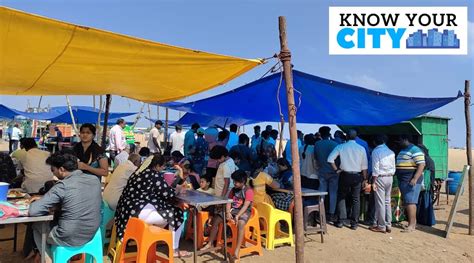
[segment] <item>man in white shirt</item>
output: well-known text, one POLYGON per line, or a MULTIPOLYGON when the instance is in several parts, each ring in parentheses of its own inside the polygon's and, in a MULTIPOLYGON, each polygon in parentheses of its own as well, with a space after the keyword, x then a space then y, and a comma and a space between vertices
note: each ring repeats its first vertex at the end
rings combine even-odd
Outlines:
POLYGON ((125 128, 126 122, 122 119, 118 119, 116 123, 111 129, 109 133, 109 145, 108 149, 110 150, 111 154, 111 159, 114 159, 116 155, 117 155, 125 149, 126 143, 125 136, 123 130, 124 126, 125 128))
POLYGON ((215 195, 217 196, 226 197, 229 191, 229 190, 233 188, 233 183, 231 179, 231 176, 234 171, 238 170, 238 168, 235 164, 234 160, 228 156, 228 152, 225 146, 216 145, 218 146, 214 146, 210 153, 210 158, 217 160, 220 163, 218 168, 214 182, 215 195))
POLYGON ((160 119, 155 122, 155 125, 150 131, 148 142, 148 149, 149 147, 151 153, 163 153, 162 146, 161 144, 164 140, 163 132, 161 128, 162 128, 163 123, 160 119))
POLYGON ((18 148, 18 143, 22 134, 21 130, 19 129, 19 125, 17 124, 15 124, 11 131, 11 136, 10 138, 12 147, 12 151, 16 151, 18 148))
POLYGON ((21 164, 23 168, 25 177, 23 182, 22 187, 27 193, 38 193, 41 187, 43 187, 45 182, 52 180, 54 175, 51 171, 51 167, 46 164, 46 159, 50 156, 49 152, 38 149, 35 140, 32 138, 25 138, 22 142, 26 151, 27 151, 25 157, 21 160, 21 164))
POLYGON ((375 232, 390 233, 391 231, 392 212, 391 207, 391 194, 393 179, 396 170, 395 153, 386 146, 387 137, 384 135, 377 135, 374 141, 376 147, 372 153, 372 167, 373 187, 375 194, 375 213, 376 225, 369 227, 369 229, 375 232))
POLYGON ((352 210, 350 222, 350 227, 352 230, 356 230, 358 226, 358 222, 360 211, 360 201, 361 183, 363 179, 366 183, 367 177, 368 161, 365 149, 356 142, 357 132, 351 129, 348 133, 348 140, 346 143, 338 145, 330 154, 327 160, 335 171, 339 174, 340 178, 338 193, 338 222, 336 223, 336 227, 341 228, 345 225, 349 226, 347 220, 346 201, 345 203, 346 196, 351 195, 352 197, 352 210), (337 157, 340 157, 340 166, 338 169, 335 162, 337 157))
POLYGON ((175 132, 173 132, 170 136, 171 149, 171 153, 175 151, 179 151, 180 153, 184 155, 184 143, 185 135, 182 131, 182 126, 178 124, 178 125, 175 126, 175 132))
POLYGON ((103 193, 103 198, 108 204, 111 209, 115 210, 119 199, 121 195, 123 190, 127 184, 129 177, 134 173, 141 164, 141 158, 139 154, 132 153, 126 162, 121 164, 116 168, 112 174, 109 182, 106 186, 103 193))

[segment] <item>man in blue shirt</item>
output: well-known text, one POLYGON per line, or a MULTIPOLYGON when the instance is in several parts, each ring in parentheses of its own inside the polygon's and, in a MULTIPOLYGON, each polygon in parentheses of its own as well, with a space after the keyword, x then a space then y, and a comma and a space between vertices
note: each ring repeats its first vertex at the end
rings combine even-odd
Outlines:
POLYGON ((237 134, 238 126, 235 124, 231 124, 230 127, 230 131, 229 138, 228 142, 226 146, 227 150, 229 150, 234 146, 238 144, 239 140, 239 138, 237 134))
POLYGON ((191 159, 192 157, 190 153, 191 148, 194 146, 195 142, 195 134, 200 127, 201 126, 197 123, 192 124, 192 125, 190 130, 186 132, 184 142, 184 156, 191 159))
POLYGON ((254 134, 251 139, 251 148, 254 153, 256 153, 257 148, 260 144, 262 139, 261 135, 260 137, 261 128, 258 124, 257 126, 254 126, 254 134))
MULTIPOLYGON (((319 177, 320 185, 319 190, 325 192, 329 192, 329 215, 328 222, 335 222, 336 220, 335 211, 336 213, 337 197, 338 185, 339 181, 339 177, 332 167, 327 161, 328 157, 330 154, 338 144, 338 143, 332 140, 331 139, 330 127, 326 126, 322 126, 319 130, 322 140, 316 142, 314 152, 315 150, 315 158, 319 168, 319 177)), ((339 166, 339 160, 336 160, 336 166, 339 166)))

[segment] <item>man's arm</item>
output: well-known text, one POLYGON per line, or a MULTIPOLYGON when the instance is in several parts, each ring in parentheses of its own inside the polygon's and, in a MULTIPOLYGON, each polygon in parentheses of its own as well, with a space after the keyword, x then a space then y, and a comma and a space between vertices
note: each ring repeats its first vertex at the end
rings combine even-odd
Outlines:
POLYGON ((60 204, 65 192, 64 184, 61 181, 54 186, 40 199, 31 203, 29 207, 28 216, 40 216, 49 214, 50 208, 57 204, 60 204))
POLYGON ((331 164, 331 168, 332 167, 334 171, 337 171, 338 169, 335 163, 335 159, 339 156, 340 152, 340 147, 338 146, 337 145, 331 153, 330 153, 328 157, 327 162, 331 164))
POLYGON ((410 183, 413 187, 417 182, 419 178, 423 175, 423 172, 425 167, 425 163, 421 163, 417 165, 417 169, 413 178, 410 182, 410 183))
POLYGON ((221 195, 222 197, 226 197, 230 183, 230 179, 228 178, 224 178, 224 185, 221 195))

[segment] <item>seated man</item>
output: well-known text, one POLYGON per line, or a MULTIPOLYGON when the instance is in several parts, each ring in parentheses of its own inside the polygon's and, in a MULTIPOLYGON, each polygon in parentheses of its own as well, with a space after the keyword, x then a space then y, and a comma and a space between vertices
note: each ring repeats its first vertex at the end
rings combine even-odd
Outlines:
POLYGON ((121 164, 116 168, 112 174, 109 182, 105 188, 103 194, 103 198, 107 203, 112 210, 115 210, 119 199, 121 195, 123 190, 127 184, 129 178, 137 169, 141 164, 141 156, 137 154, 131 153, 128 159, 125 163, 121 164))
POLYGON ((45 182, 53 180, 53 174, 49 166, 45 162, 51 153, 38 149, 36 142, 33 138, 26 138, 23 140, 23 144, 26 151, 24 158, 20 159, 20 161, 24 171, 24 181, 22 187, 26 192, 31 193, 38 193, 40 189, 44 186, 45 182))
MULTIPOLYGON (((29 216, 41 216, 49 214, 52 208, 57 207, 55 215, 55 219, 47 237, 47 249, 52 245, 69 246, 79 246, 83 245, 92 239, 100 225, 101 217, 101 187, 97 177, 84 174, 78 167, 78 160, 74 155, 67 153, 57 152, 47 159, 46 163, 51 166, 54 175, 61 180, 54 186, 41 198, 33 198, 29 208, 29 216)), ((34 238, 37 247, 41 252, 41 224, 37 223, 33 224, 34 238)))

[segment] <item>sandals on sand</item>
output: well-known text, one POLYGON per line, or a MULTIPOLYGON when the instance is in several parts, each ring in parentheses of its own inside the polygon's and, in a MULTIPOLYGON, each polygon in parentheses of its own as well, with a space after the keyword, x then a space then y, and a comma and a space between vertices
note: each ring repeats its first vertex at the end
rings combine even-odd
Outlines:
POLYGON ((176 252, 174 252, 174 257, 177 258, 188 258, 192 256, 193 254, 191 252, 179 250, 176 252))

